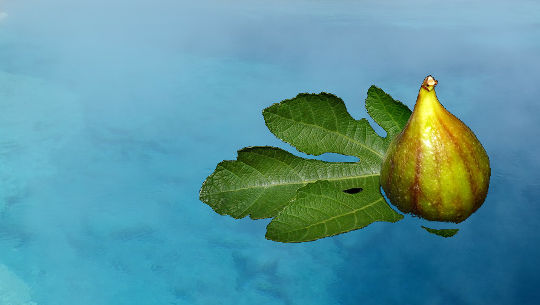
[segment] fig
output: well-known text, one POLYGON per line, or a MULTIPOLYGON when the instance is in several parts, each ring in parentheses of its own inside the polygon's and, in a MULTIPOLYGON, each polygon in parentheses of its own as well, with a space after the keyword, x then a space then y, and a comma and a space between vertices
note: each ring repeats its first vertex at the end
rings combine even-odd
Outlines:
POLYGON ((390 202, 404 213, 409 213, 428 220, 460 223, 466 219, 482 205, 487 195, 491 171, 488 154, 473 132, 460 120, 442 106, 435 93, 436 80, 430 75, 425 78, 421 86, 413 112, 403 130, 390 143, 381 168, 381 185, 390 202))

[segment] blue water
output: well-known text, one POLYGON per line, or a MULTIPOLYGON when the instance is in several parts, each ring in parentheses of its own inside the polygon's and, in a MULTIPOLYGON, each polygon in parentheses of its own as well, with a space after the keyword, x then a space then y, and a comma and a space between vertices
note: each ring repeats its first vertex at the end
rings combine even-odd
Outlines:
MULTIPOLYGON (((275 305, 362 304, 535 304, 540 298, 540 237, 540 141, 538 135, 540 104, 540 3, 536 1, 426 1, 280 0, 276 1, 70 0, 0 0, 0 305, 61 305, 268 304, 275 305), (261 109, 302 92, 331 92, 343 98, 354 118, 366 117, 363 102, 370 85, 375 84, 412 108, 421 80, 430 73, 439 80, 438 95, 444 105, 473 129, 491 156, 492 178, 488 197, 482 208, 458 227, 462 230, 453 238, 445 239, 427 233, 418 226, 425 223, 408 216, 398 224, 378 223, 357 231, 304 244, 280 244, 263 239, 268 220, 238 220, 218 215, 197 199, 200 185, 222 159, 234 159, 239 148, 255 145, 275 145, 296 153, 294 149, 274 138, 264 125, 261 109)), ((332 154, 324 160, 346 160, 332 154)))

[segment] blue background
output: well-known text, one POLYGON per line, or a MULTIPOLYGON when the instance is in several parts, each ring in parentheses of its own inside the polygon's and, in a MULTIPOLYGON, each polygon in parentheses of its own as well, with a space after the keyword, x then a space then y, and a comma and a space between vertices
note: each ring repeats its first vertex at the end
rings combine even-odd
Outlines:
MULTIPOLYGON (((535 304, 540 298, 539 178, 540 8, 539 1, 422 1, 284 0, 264 1, 80 0, 0 0, 0 119, 0 305, 192 304, 196 305, 233 304, 311 305, 322 304, 535 304), (377 223, 364 229, 310 243, 284 244, 264 240, 266 221, 238 220, 218 215, 197 199, 200 185, 222 159, 234 159, 239 148, 255 145, 275 145, 299 154, 265 129, 261 109, 302 92, 330 92, 342 97, 354 118, 367 117, 363 103, 370 85, 375 84, 412 108, 421 82, 430 73, 439 80, 437 92, 442 104, 474 130, 490 155, 492 170, 490 193, 482 208, 459 226, 460 232, 451 240, 429 234, 418 226, 427 223, 408 216, 397 224, 377 223)), ((337 155, 324 155, 322 160, 351 160, 337 155)))

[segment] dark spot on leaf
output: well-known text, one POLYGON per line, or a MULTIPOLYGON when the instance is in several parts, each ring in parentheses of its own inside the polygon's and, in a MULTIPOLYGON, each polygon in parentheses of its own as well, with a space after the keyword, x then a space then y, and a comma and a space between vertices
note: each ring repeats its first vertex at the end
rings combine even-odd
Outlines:
POLYGON ((356 194, 364 190, 361 188, 352 188, 350 189, 344 190, 343 192, 350 194, 356 194))

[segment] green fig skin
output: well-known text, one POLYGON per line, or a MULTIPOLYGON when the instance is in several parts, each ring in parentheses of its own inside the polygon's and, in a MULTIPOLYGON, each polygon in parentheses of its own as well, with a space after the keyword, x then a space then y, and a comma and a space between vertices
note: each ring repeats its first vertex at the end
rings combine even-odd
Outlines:
POLYGON ((411 213, 428 220, 460 223, 466 219, 482 205, 487 195, 491 171, 488 155, 472 131, 461 121, 445 109, 438 100, 434 88, 437 82, 429 75, 422 85, 412 114, 402 132, 391 142, 385 155, 381 170, 381 185, 391 203, 404 213, 411 213))

